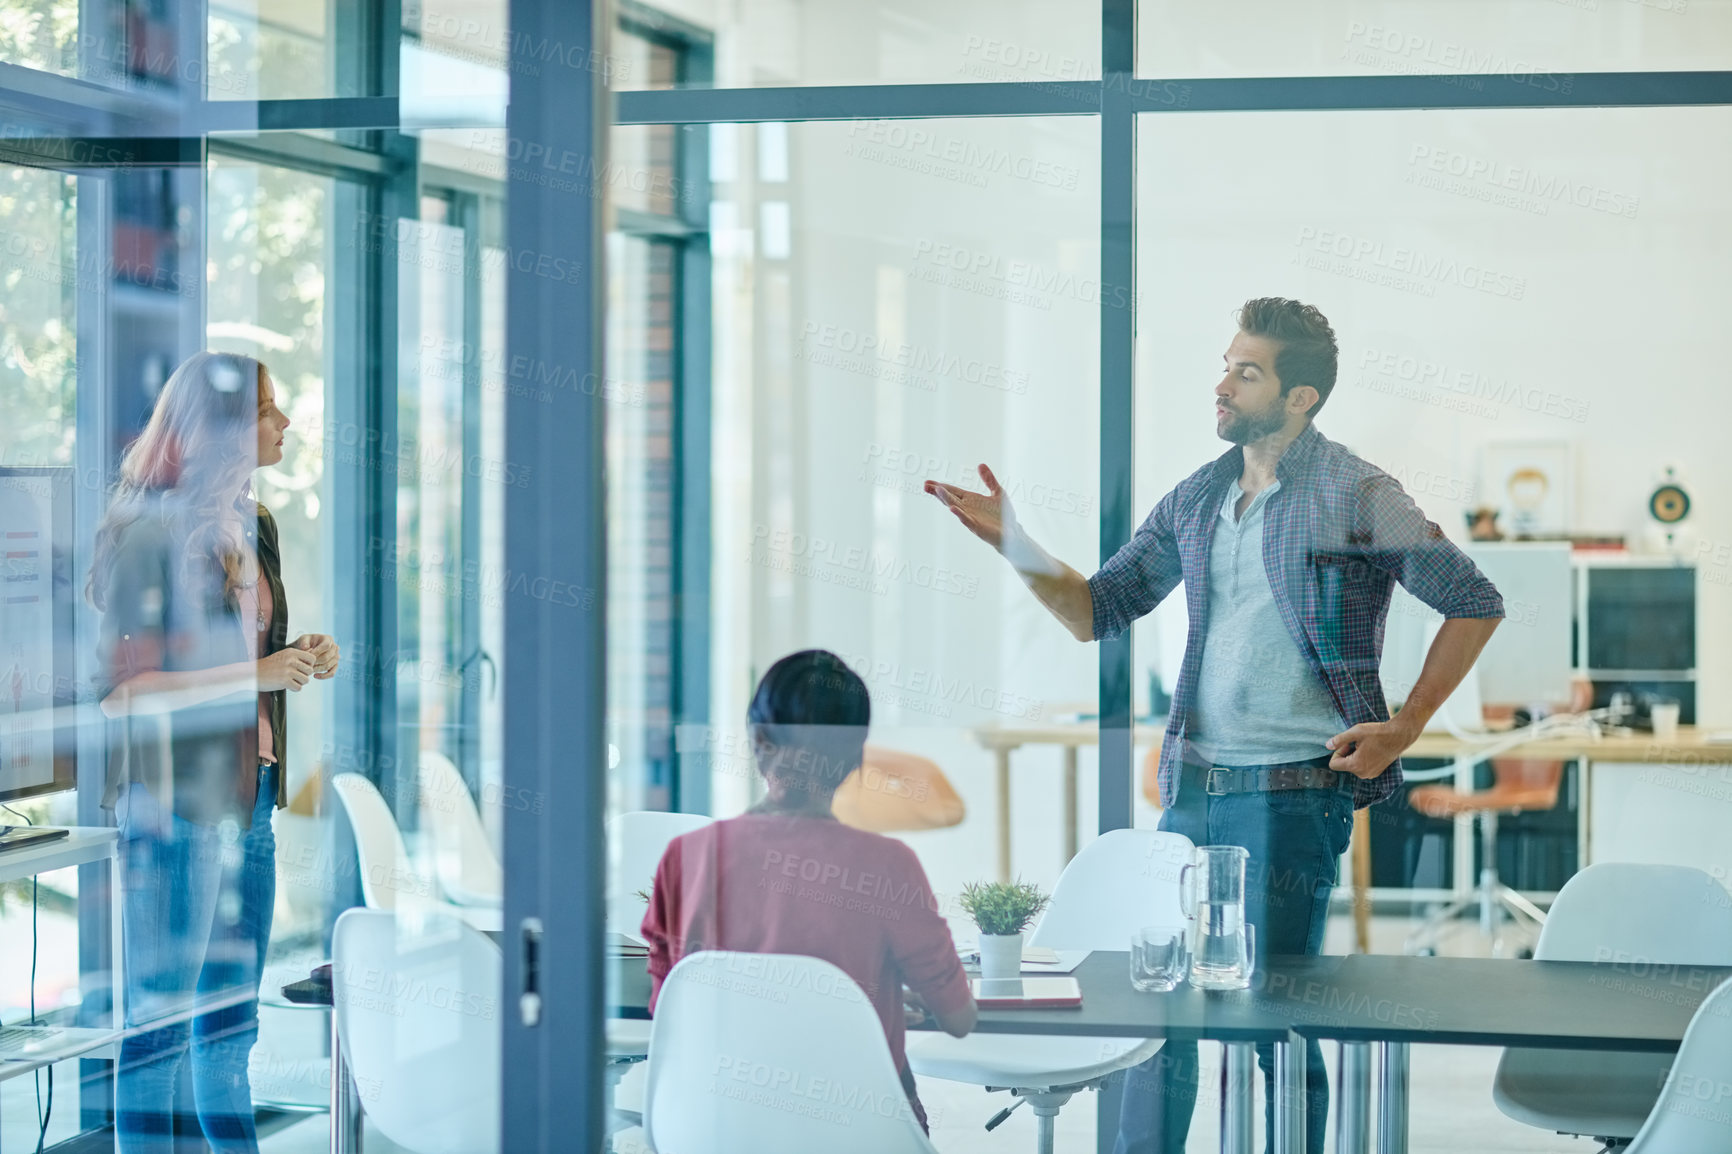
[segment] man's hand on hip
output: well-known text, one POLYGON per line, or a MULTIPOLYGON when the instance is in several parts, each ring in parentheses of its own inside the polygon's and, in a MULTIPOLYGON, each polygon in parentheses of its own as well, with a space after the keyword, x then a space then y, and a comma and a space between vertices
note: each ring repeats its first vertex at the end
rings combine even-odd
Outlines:
POLYGON ((1411 725, 1392 720, 1383 722, 1368 722, 1355 725, 1328 740, 1324 746, 1333 752, 1329 768, 1351 774, 1362 779, 1373 779, 1387 769, 1418 736, 1411 725))

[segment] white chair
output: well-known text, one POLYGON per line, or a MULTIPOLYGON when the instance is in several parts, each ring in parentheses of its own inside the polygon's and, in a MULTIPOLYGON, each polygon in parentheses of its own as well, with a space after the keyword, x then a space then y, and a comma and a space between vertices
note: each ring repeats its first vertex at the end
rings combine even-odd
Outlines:
POLYGON ((489 841, 470 791, 454 764, 446 756, 435 751, 421 751, 418 760, 419 806, 423 827, 432 834, 437 879, 448 899, 462 906, 501 906, 503 898, 503 870, 489 841))
MULTIPOLYGON (((607 904, 607 930, 636 942, 647 906, 638 891, 648 892, 653 885, 656 870, 669 843, 678 836, 711 823, 709 816, 659 811, 628 811, 608 821, 605 832, 610 865, 607 904)), ((614 1091, 634 1064, 646 1060, 649 1050, 649 1023, 614 1018, 608 1024, 606 1076, 610 1108, 614 1091)), ((631 1113, 615 1109, 614 1120, 632 1121, 631 1113)))
MULTIPOLYGON (((1536 960, 1601 961, 1638 956, 1646 963, 1732 965, 1732 895, 1706 872, 1691 867, 1606 863, 1589 866, 1570 879, 1555 898, 1533 954, 1536 960)), ((1500 1110, 1513 1119, 1546 1130, 1597 1137, 1611 1150, 1636 1135, 1650 1117, 1673 1056, 1652 1053, 1509 1048, 1503 1053, 1494 1079, 1493 1098, 1500 1110)))
POLYGON ((652 887, 656 870, 667 847, 674 838, 710 823, 713 819, 704 815, 655 811, 628 811, 606 822, 606 838, 610 864, 607 909, 607 929, 637 939, 647 906, 638 891, 648 892, 652 887))
POLYGON ((500 1125, 500 994, 503 974, 500 949, 487 938, 453 917, 406 918, 383 910, 349 909, 338 918, 333 935, 333 989, 338 1038, 356 1083, 361 1109, 390 1142, 418 1154, 484 1154, 498 1149, 500 1125))
POLYGON ((1626 1154, 1725 1154, 1732 1149, 1732 1095, 1729 1091, 1728 1071, 1732 1071, 1732 982, 1726 982, 1711 993, 1694 1014, 1654 1108, 1627 1149, 1626 1154))
POLYGON ((412 899, 427 901, 435 899, 434 886, 412 866, 395 818, 376 787, 366 777, 353 773, 342 773, 332 778, 332 786, 344 809, 354 834, 364 902, 368 908, 390 911, 412 899))
MULTIPOLYGON (((1029 939, 1029 945, 1062 950, 1125 951, 1137 929, 1154 924, 1184 924, 1178 874, 1193 857, 1194 844, 1182 835, 1151 830, 1123 829, 1105 833, 1088 845, 1067 865, 1054 891, 1047 912, 1029 939)), ((1011 1091, 1016 1100, 1011 1109, 1027 1100, 1038 1119, 1038 1151, 1052 1154, 1056 1114, 1077 1091, 1098 1087, 1109 1074, 1141 1064, 1161 1049, 1161 1039, 1072 1037, 978 1034, 959 1039, 937 1033, 909 1033, 906 1050, 915 1074, 1011 1091)))
POLYGON ((908 1101, 875 1010, 855 982, 830 962, 803 956, 700 952, 678 962, 662 987, 653 1024, 644 1099, 643 1130, 649 1149, 669 1154, 935 1154, 908 1101))
POLYGON ((448 911, 479 930, 499 931, 503 914, 498 907, 464 907, 441 902, 436 886, 413 866, 395 818, 375 786, 360 774, 346 773, 332 777, 332 786, 347 815, 354 834, 364 903, 369 909, 404 910, 412 907, 448 911))

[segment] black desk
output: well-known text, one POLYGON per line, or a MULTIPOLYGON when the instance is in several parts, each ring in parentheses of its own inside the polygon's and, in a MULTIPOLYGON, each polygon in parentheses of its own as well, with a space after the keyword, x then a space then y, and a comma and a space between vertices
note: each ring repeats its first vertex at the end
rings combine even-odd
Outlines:
MULTIPOLYGON (((1006 1034, 1161 1038, 1259 1044, 1286 1042, 1294 1017, 1284 1000, 1266 997, 1260 989, 1228 992, 1202 992, 1183 985, 1165 994, 1138 993, 1130 984, 1128 952, 1094 952, 1073 972, 1083 992, 1083 1005, 1078 1009, 981 1010, 977 1032, 1006 1034)), ((610 993, 617 995, 614 1017, 646 1019, 650 982, 642 959, 614 958, 610 993)), ((1267 975, 1259 975, 1258 987, 1272 980, 1284 988, 1303 989, 1330 980, 1342 957, 1293 957, 1271 958, 1267 975)))
MULTIPOLYGON (((1084 997, 1078 1009, 981 1010, 976 1032, 1007 1034, 1161 1038, 1179 1040, 1207 1040, 1225 1043, 1227 1054, 1227 1086, 1221 1102, 1223 1154, 1248 1154, 1255 1149, 1255 1045, 1268 1042, 1276 1047, 1278 1084, 1276 1097, 1277 1135, 1287 1135, 1283 1150, 1299 1151, 1303 1140, 1304 1063, 1303 1040, 1293 1033, 1290 1009, 1282 1000, 1268 998, 1258 989, 1228 992, 1202 992, 1183 985, 1168 993, 1139 993, 1129 983, 1129 952, 1095 952, 1074 971, 1084 997)), ((646 1018, 650 981, 641 959, 614 958, 609 990, 616 999, 612 1014, 624 1018, 646 1018)), ((1260 982, 1279 982, 1282 988, 1303 988, 1329 979, 1341 957, 1279 957, 1271 959, 1260 982)))
MULTIPOLYGON (((1330 1040, 1343 1043, 1337 1088, 1339 1150, 1357 1154, 1369 1146, 1370 1045, 1381 1048, 1383 1096, 1376 1131, 1382 1154, 1403 1154, 1407 1148, 1407 1055, 1412 1043, 1675 1052, 1697 1007, 1719 983, 1732 977, 1732 968, 1659 966, 1371 955, 1270 958, 1247 991, 1205 993, 1184 986, 1165 994, 1139 994, 1129 984, 1128 953, 1098 951, 1074 971, 1084 995, 1080 1009, 981 1011, 977 1030, 984 1033, 1161 1038, 1223 1042, 1227 1050, 1227 1091, 1222 1100, 1222 1146, 1227 1151, 1254 1150, 1254 1045, 1268 1042, 1276 1047, 1277 1091, 1275 1097, 1277 1150, 1299 1150, 1304 1126, 1304 1040, 1330 1040)), ((645 1018, 650 983, 641 959, 615 959, 618 1016, 645 1018)))
POLYGON ((1304 1038, 1342 1042, 1337 1102, 1339 1151, 1356 1154, 1369 1148, 1370 1044, 1377 1043, 1381 1053, 1382 1098, 1375 1141, 1382 1154, 1406 1154, 1408 1137, 1408 1048, 1412 1043, 1657 1052, 1676 1051, 1696 1009, 1720 983, 1732 977, 1732 968, 1365 955, 1318 960, 1333 963, 1321 972, 1287 979, 1275 965, 1261 991, 1263 1002, 1278 1014, 1282 1005, 1294 1031, 1304 1038))
POLYGON ((1250 990, 1205 992, 1183 985, 1168 993, 1140 993, 1130 985, 1128 952, 1094 952, 1073 971, 1084 994, 1080 1009, 981 1010, 977 1030, 986 1033, 1153 1038, 1257 1044, 1287 1042, 1293 1022, 1282 1002, 1265 997, 1257 987, 1272 979, 1297 989, 1328 980, 1340 957, 1278 957, 1269 960, 1268 971, 1250 990))

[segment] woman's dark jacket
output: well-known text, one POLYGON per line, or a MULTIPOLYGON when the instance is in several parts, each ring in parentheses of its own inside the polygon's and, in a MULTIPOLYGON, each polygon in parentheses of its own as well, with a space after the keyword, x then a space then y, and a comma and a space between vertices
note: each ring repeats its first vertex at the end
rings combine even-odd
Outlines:
MULTIPOLYGON (((106 572, 97 578, 104 592, 99 655, 104 684, 99 687, 99 699, 130 678, 151 671, 191 671, 251 661, 242 615, 234 596, 225 593, 222 565, 186 543, 195 516, 169 491, 141 496, 139 515, 118 531, 106 572)), ((109 760, 103 806, 110 809, 130 782, 141 783, 181 818, 209 826, 232 816, 244 828, 250 826, 258 784, 258 706, 255 694, 244 692, 169 713, 121 716, 107 721, 109 760)), ((286 647, 288 617, 275 520, 263 504, 255 504, 257 518, 248 522, 247 537, 258 553, 260 580, 269 582, 273 610, 261 657, 286 647)), ((286 693, 279 690, 266 695, 277 766, 286 764, 286 693)), ((285 773, 275 773, 278 808, 286 805, 285 773)))

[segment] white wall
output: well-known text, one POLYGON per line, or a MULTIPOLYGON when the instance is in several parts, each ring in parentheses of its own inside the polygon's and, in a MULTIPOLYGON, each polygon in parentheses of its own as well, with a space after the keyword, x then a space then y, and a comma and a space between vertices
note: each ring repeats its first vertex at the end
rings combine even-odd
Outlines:
POLYGON ((1444 530, 1461 539, 1466 509, 1500 499, 1481 484, 1481 450, 1497 440, 1564 439, 1574 448, 1576 530, 1626 534, 1635 548, 1646 545, 1646 499, 1667 465, 1676 466, 1694 498, 1689 556, 1707 546, 1699 604, 1700 715, 1715 725, 1732 720, 1732 647, 1715 643, 1732 629, 1732 567, 1713 559, 1715 543, 1732 540, 1732 466, 1723 450, 1725 421, 1732 409, 1717 372, 1701 363, 1732 285, 1732 274, 1716 256, 1732 239, 1720 189, 1732 172, 1732 156, 1698 143, 1723 137, 1732 120, 1722 109, 1382 113, 1175 117, 1142 123, 1140 379, 1138 505, 1145 508, 1199 461, 1216 453, 1207 385, 1229 337, 1232 304, 1252 294, 1286 294, 1317 304, 1332 320, 1342 347, 1342 374, 1318 427, 1400 477, 1444 530), (1502 191, 1484 177, 1435 188, 1422 183, 1459 165, 1476 165, 1529 188, 1511 204, 1479 199, 1502 191), (1400 249, 1459 270, 1455 277, 1394 272, 1400 249), (1490 275, 1491 293, 1463 286, 1480 274, 1490 275))

